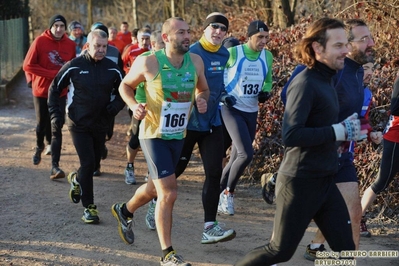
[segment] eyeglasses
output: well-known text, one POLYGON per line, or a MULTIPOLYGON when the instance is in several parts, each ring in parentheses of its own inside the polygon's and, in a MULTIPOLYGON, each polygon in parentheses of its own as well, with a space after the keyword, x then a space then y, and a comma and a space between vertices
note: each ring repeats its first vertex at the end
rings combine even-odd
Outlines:
POLYGON ((365 36, 363 37, 358 40, 352 40, 351 42, 367 43, 369 43, 371 41, 375 42, 374 41, 373 37, 369 36, 365 36))
POLYGON ((218 24, 212 23, 210 23, 209 26, 210 26, 214 29, 216 30, 220 28, 221 31, 225 32, 227 31, 227 27, 226 26, 222 26, 218 24))

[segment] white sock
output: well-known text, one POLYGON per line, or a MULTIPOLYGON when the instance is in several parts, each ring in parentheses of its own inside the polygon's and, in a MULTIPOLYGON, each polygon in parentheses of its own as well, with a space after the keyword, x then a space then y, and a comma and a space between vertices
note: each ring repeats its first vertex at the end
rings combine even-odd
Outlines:
POLYGON ((311 245, 310 243, 310 248, 313 249, 320 248, 321 244, 317 243, 312 243, 311 245))

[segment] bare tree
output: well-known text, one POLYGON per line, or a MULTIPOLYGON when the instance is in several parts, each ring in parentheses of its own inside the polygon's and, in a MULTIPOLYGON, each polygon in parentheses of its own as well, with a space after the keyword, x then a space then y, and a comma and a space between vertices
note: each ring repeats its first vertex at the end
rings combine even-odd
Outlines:
POLYGON ((132 0, 132 12, 133 28, 137 28, 138 26, 137 11, 137 9, 136 0, 132 0))

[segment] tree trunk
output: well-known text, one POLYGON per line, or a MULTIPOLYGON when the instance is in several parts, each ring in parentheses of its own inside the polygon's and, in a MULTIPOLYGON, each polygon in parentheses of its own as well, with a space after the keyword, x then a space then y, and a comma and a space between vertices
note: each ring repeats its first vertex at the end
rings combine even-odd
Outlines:
POLYGON ((273 26, 280 27, 278 28, 284 29, 294 24, 295 11, 297 2, 296 0, 279 0, 273 2, 273 26))
POLYGON ((137 0, 132 0, 132 14, 133 24, 133 28, 138 28, 137 10, 136 1, 137 0))
POLYGON ((87 17, 88 21, 87 22, 88 27, 92 27, 91 26, 93 23, 92 7, 92 0, 88 0, 87 13, 87 17))

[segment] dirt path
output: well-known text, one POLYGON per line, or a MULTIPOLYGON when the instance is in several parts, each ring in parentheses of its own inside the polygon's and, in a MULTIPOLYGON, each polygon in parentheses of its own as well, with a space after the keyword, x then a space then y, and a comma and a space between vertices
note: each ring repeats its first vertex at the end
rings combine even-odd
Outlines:
MULTIPOLYGON (((109 209, 113 203, 126 201, 138 186, 129 186, 124 183, 123 171, 125 166, 125 146, 128 140, 125 134, 128 122, 127 112, 123 110, 117 117, 114 138, 107 144, 109 151, 108 158, 102 162, 102 176, 94 178, 95 201, 98 207, 101 221, 100 225, 86 225, 80 219, 84 208, 79 204, 70 203, 68 196, 69 185, 65 179, 54 181, 49 180, 50 162, 49 156, 44 156, 40 165, 34 166, 31 161, 35 140, 35 119, 31 93, 21 76, 11 95, 11 104, 0 107, 0 171, 1 185, 0 202, 1 206, 0 225, 0 265, 158 265, 160 250, 156 232, 147 229, 144 221, 147 205, 135 213, 135 243, 130 246, 123 243, 118 236, 116 222, 109 209)), ((267 242, 270 236, 273 223, 274 206, 270 206, 262 200, 260 185, 250 187, 243 185, 239 185, 236 197, 236 216, 218 216, 219 221, 236 230, 237 236, 233 241, 212 245, 200 245, 203 216, 201 197, 203 177, 201 162, 197 155, 193 155, 193 159, 185 173, 179 179, 179 193, 174 212, 173 231, 173 246, 188 261, 197 266, 214 265, 233 265, 235 261, 248 251, 267 242)), ((398 250, 398 234, 391 234, 362 240, 360 250, 398 250)), ((64 127, 64 140, 60 166, 66 173, 78 169, 78 159, 68 132, 64 127)), ((278 265, 315 265, 303 259, 302 254, 316 229, 311 223, 292 260, 278 265)), ((399 258, 363 258, 357 260, 357 265, 399 265, 399 258)), ((147 166, 140 151, 135 166, 139 184, 143 184, 147 166)))

